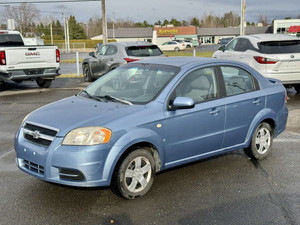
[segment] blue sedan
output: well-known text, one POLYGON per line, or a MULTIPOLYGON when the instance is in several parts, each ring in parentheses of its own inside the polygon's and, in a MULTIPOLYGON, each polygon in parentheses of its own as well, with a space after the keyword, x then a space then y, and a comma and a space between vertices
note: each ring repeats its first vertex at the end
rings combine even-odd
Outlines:
POLYGON ((288 113, 286 104, 287 98, 286 91, 280 81, 273 79, 266 79, 252 68, 242 63, 206 58, 170 57, 134 62, 118 68, 103 76, 76 95, 50 104, 33 111, 23 121, 15 139, 16 163, 21 170, 40 179, 50 182, 81 187, 110 186, 113 192, 127 199, 133 199, 147 193, 152 185, 156 173, 160 171, 234 150, 243 149, 246 155, 256 160, 264 159, 270 152, 273 139, 285 130, 288 113))

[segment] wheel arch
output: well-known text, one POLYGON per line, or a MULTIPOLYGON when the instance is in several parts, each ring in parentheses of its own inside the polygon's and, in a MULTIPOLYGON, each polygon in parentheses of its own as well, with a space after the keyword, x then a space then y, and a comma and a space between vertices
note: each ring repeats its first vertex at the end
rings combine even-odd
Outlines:
POLYGON ((108 180, 108 183, 111 183, 112 178, 116 169, 128 154, 135 150, 142 148, 150 152, 153 157, 155 164, 155 172, 159 172, 161 169, 164 162, 164 155, 163 142, 158 134, 156 134, 153 130, 145 129, 137 129, 137 130, 127 133, 123 136, 119 138, 119 139, 112 147, 106 159, 103 171, 103 178, 108 180), (134 141, 131 137, 135 137, 134 141), (128 140, 132 140, 129 143, 128 140))
POLYGON ((256 116, 253 120, 249 128, 245 143, 246 143, 246 147, 249 147, 253 135, 256 129, 260 124, 264 122, 269 124, 273 130, 271 131, 274 138, 276 135, 276 128, 277 126, 276 121, 276 117, 274 113, 271 109, 265 109, 256 115, 256 116))

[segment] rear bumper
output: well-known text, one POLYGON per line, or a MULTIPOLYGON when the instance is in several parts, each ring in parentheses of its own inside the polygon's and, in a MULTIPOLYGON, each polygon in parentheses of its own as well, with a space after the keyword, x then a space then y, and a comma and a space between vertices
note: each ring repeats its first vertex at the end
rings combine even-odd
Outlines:
POLYGON ((279 80, 285 85, 300 84, 300 72, 285 72, 283 73, 261 72, 262 75, 268 78, 274 78, 279 80))
POLYGON ((19 80, 34 80, 41 77, 47 79, 54 79, 55 76, 59 76, 60 74, 59 72, 60 68, 42 68, 40 69, 33 69, 17 70, 13 70, 5 72, 1 72, 0 70, 0 81, 6 81, 10 80, 14 81, 19 80))

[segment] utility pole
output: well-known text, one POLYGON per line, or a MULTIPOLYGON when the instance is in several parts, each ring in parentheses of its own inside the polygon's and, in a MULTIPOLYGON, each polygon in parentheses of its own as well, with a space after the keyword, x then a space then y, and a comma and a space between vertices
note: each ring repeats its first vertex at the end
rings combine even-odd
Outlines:
POLYGON ((240 26, 240 35, 245 35, 245 14, 246 4, 246 0, 241 0, 241 11, 240 26))
POLYGON ((53 21, 51 17, 50 29, 51 43, 52 46, 53 44, 53 28, 52 30, 53 21))
POLYGON ((102 28, 103 40, 103 44, 107 44, 107 29, 106 16, 105 1, 106 0, 101 0, 102 6, 102 28))

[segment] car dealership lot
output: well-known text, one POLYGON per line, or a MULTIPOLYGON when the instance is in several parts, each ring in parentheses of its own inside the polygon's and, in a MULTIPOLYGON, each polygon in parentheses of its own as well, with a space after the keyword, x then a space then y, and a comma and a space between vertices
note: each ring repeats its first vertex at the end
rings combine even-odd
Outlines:
POLYGON ((299 127, 300 95, 293 92, 289 93, 288 105, 290 114, 288 129, 275 140, 271 154, 267 159, 260 162, 254 162, 250 160, 240 151, 178 168, 159 174, 150 192, 142 198, 134 201, 127 201, 114 196, 109 189, 87 189, 73 188, 46 183, 25 174, 17 169, 14 162, 13 137, 23 118, 30 112, 38 107, 76 93, 87 85, 82 79, 56 79, 50 89, 39 89, 29 83, 15 84, 10 82, 0 94, 0 122, 1 126, 0 145, 0 215, 0 224, 117 224, 300 224, 300 185, 299 164, 300 156, 299 152, 300 136, 299 127))

